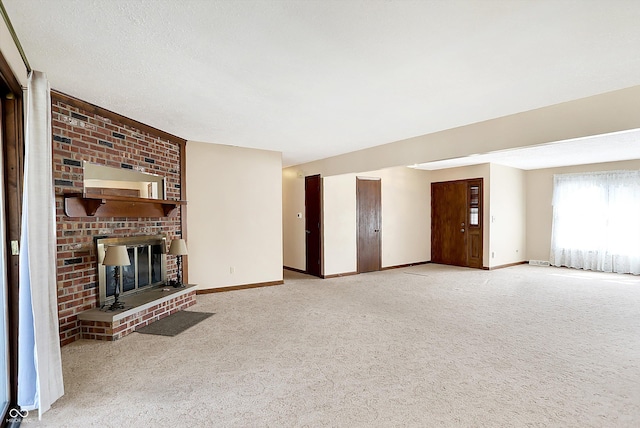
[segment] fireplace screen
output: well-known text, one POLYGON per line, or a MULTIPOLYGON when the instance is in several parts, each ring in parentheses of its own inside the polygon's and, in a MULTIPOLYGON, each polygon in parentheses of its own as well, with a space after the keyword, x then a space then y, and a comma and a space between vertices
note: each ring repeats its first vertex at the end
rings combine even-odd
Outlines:
POLYGON ((121 296, 135 293, 149 287, 165 284, 166 278, 166 238, 162 235, 146 236, 120 238, 102 238, 96 240, 97 250, 99 263, 98 270, 100 298, 98 303, 102 306, 112 301, 115 293, 114 271, 115 267, 102 265, 106 247, 113 245, 126 245, 128 254, 131 265, 121 267, 120 284, 121 296))

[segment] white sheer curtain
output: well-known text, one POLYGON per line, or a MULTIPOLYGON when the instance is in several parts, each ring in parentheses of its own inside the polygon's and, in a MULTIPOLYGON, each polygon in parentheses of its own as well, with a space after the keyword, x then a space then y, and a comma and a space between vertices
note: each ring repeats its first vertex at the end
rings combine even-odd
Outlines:
POLYGON ((552 243, 550 261, 552 265, 608 272, 640 274, 640 171, 610 171, 606 172, 554 175, 552 243))
POLYGON ((55 204, 53 191, 50 92, 49 84, 44 74, 34 71, 29 76, 25 117, 25 151, 20 253, 19 328, 18 349, 18 404, 25 410, 39 409, 39 417, 64 393, 61 360, 57 304, 56 266, 55 204))

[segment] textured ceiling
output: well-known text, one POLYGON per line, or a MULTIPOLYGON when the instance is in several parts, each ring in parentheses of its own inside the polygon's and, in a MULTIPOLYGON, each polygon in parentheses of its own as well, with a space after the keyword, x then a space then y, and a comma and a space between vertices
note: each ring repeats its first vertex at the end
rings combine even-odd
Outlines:
POLYGON ((637 0, 547 1, 426 1, 358 0, 328 1, 80 0, 2 0, 33 68, 46 72, 53 88, 190 140, 281 151, 286 166, 640 84, 640 4, 637 0))

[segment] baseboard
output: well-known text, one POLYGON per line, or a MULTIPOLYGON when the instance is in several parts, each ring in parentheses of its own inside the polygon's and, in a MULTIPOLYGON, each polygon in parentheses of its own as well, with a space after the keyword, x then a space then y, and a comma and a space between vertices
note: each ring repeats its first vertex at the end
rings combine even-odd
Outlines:
POLYGON ((285 266, 283 266, 283 269, 287 270, 304 274, 307 274, 306 270, 303 270, 291 267, 285 266))
POLYGON ((507 264, 489 267, 485 267, 483 266, 482 270, 493 270, 505 268, 520 265, 529 263, 526 261, 519 261, 521 262, 516 262, 507 264))
POLYGON ((280 285, 284 284, 284 280, 278 280, 280 281, 275 281, 258 283, 238 285, 206 289, 196 290, 196 295, 216 293, 223 292, 241 290, 255 288, 271 286, 280 285))
POLYGON ((359 273, 357 272, 346 272, 344 273, 335 274, 327 275, 321 275, 321 278, 324 279, 328 279, 340 277, 356 275, 359 273))
MULTIPOLYGON (((391 266, 383 267, 379 270, 382 271, 394 269, 403 268, 431 263, 430 261, 420 261, 422 262, 417 262, 406 264, 391 266)), ((339 277, 355 275, 359 274, 359 272, 348 272, 336 274, 326 275, 322 275, 321 278, 326 279, 334 278, 339 277)))
POLYGON ((402 268, 404 268, 414 266, 423 265, 431 263, 431 261, 420 261, 422 262, 417 262, 406 264, 390 266, 385 267, 381 268, 382 271, 387 270, 402 268))

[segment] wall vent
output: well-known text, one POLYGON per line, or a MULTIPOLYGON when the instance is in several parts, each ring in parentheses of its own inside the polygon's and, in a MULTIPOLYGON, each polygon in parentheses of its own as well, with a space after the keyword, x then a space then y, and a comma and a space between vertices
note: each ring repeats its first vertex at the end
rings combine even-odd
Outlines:
POLYGON ((530 260, 529 263, 530 265, 537 266, 550 266, 550 265, 549 261, 537 260, 530 260))

